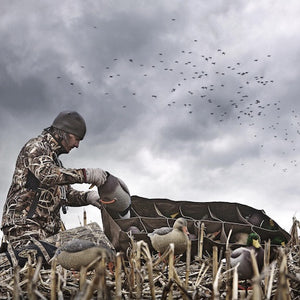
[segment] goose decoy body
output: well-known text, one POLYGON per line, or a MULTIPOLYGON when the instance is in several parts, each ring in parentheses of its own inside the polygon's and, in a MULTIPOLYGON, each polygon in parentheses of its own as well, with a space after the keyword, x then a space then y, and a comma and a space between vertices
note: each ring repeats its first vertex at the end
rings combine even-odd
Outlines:
POLYGON ((238 265, 237 269, 239 278, 239 280, 245 280, 250 279, 254 276, 251 258, 251 250, 254 250, 259 272, 262 270, 264 261, 264 251, 261 246, 259 240, 260 240, 259 236, 255 233, 250 233, 248 237, 247 243, 247 247, 240 247, 231 252, 230 263, 233 268, 238 265))
POLYGON ((131 199, 129 190, 125 183, 120 179, 110 174, 108 174, 107 180, 103 185, 98 187, 98 192, 102 202, 110 214, 114 218, 120 218, 125 219, 130 218, 130 213, 131 199))
MULTIPOLYGON (((107 257, 109 261, 113 261, 114 254, 113 250, 104 245, 97 245, 93 242, 88 240, 78 239, 74 239, 64 244, 58 248, 55 255, 59 264, 66 269, 71 270, 75 270, 79 271, 82 267, 86 267, 98 258, 102 257, 103 253, 107 257)), ((96 266, 93 265, 88 268, 91 269, 96 266)))
POLYGON ((186 250, 188 239, 187 221, 183 218, 178 218, 173 225, 173 228, 167 227, 163 227, 156 229, 151 233, 148 234, 151 241, 153 247, 157 252, 161 253, 165 252, 168 247, 170 243, 174 243, 174 254, 176 255, 183 254, 186 250))

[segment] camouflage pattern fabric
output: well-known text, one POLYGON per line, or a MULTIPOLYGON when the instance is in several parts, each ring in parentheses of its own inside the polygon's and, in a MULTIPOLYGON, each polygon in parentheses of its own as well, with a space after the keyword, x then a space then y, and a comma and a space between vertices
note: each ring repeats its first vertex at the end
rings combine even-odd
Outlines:
POLYGON ((4 270, 11 270, 9 269, 13 266, 12 265, 6 254, 7 253, 0 253, 0 272, 2 272, 4 270))
POLYGON ((71 206, 82 206, 87 205, 86 197, 87 193, 78 191, 72 188, 70 184, 85 182, 84 169, 71 169, 64 168, 58 158, 59 154, 63 152, 61 146, 53 137, 50 133, 44 131, 41 135, 28 141, 22 149, 17 159, 16 165, 12 181, 3 210, 2 225, 5 240, 11 244, 15 249, 30 243, 30 236, 38 240, 42 240, 59 232, 62 224, 60 214, 60 209, 62 205, 71 206), (32 215, 29 219, 28 214, 35 198, 37 196, 37 204, 33 211, 32 215))
MULTIPOLYGON (((100 227, 97 223, 93 222, 84 226, 74 228, 63 231, 60 232, 43 240, 38 241, 33 238, 31 238, 30 244, 28 241, 26 246, 20 247, 19 246, 18 251, 14 251, 10 245, 9 245, 4 253, 0 253, 0 273, 5 270, 9 270, 10 268, 18 264, 23 267, 27 259, 28 255, 30 255, 32 259, 32 263, 37 261, 37 256, 42 256, 44 262, 43 266, 47 266, 47 264, 54 254, 56 248, 74 239, 81 239, 90 241, 107 249, 111 249, 113 253, 115 250, 112 244, 108 239, 100 227)), ((1 275, 0 278, 1 281, 1 275)))

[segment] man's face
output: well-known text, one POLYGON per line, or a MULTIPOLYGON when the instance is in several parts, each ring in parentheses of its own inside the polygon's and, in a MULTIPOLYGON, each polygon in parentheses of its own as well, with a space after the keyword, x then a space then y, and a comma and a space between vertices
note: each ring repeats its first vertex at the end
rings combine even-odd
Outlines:
POLYGON ((68 154, 74 147, 78 148, 79 147, 80 139, 76 136, 72 134, 69 134, 68 132, 66 140, 63 140, 62 143, 63 146, 67 152, 68 154))

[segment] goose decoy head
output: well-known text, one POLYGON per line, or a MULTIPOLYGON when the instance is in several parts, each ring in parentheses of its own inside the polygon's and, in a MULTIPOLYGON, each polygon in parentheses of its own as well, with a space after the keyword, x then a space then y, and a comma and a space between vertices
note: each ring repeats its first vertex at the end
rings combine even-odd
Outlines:
POLYGON ((178 218, 173 225, 173 229, 176 229, 182 231, 186 234, 188 235, 189 233, 187 227, 187 223, 186 219, 182 218, 178 218))
POLYGON ((131 199, 129 190, 126 184, 120 179, 110 174, 108 174, 107 180, 102 186, 98 187, 98 192, 102 202, 108 210, 113 212, 115 217, 124 218, 130 218, 130 211, 131 199))

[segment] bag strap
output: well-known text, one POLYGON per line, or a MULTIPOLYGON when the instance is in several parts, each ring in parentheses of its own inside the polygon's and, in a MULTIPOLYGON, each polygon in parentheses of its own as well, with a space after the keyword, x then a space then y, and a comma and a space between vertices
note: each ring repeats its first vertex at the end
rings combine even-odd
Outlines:
POLYGON ((29 190, 34 192, 35 193, 29 211, 27 215, 27 218, 32 218, 33 214, 34 215, 36 208, 38 204, 39 199, 41 192, 39 188, 40 184, 40 182, 31 171, 28 171, 27 179, 26 182, 25 187, 29 190))
POLYGON ((29 210, 27 215, 27 219, 33 218, 32 217, 34 214, 38 204, 39 198, 41 193, 42 192, 38 189, 35 193, 34 197, 29 210))

